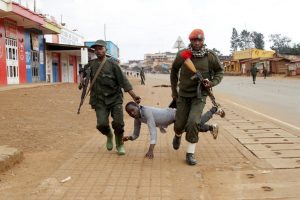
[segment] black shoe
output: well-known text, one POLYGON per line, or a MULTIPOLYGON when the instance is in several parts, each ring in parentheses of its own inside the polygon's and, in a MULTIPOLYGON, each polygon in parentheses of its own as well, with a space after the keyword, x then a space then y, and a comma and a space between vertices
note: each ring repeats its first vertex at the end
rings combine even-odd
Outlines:
POLYGON ((186 153, 186 163, 189 165, 196 165, 197 163, 196 159, 194 158, 194 154, 192 153, 186 153))
POLYGON ((176 150, 178 150, 180 146, 181 141, 181 137, 179 137, 175 135, 173 139, 173 148, 176 150))

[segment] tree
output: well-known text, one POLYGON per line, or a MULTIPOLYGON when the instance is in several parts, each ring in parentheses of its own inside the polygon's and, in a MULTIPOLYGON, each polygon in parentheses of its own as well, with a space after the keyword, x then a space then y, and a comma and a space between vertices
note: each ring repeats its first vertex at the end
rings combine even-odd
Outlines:
POLYGON ((220 51, 215 48, 213 48, 212 51, 218 56, 222 56, 223 55, 220 51))
POLYGON ((231 52, 237 51, 237 48, 238 50, 240 40, 239 37, 239 36, 237 31, 234 27, 232 31, 231 42, 231 52))
POLYGON ((254 44, 253 46, 253 43, 251 36, 251 33, 249 31, 245 30, 243 30, 240 35, 240 39, 239 46, 241 50, 250 49, 248 48, 253 48, 254 44))
POLYGON ((258 49, 264 49, 264 38, 263 34, 259 33, 255 31, 251 33, 252 42, 254 43, 254 47, 258 49))
POLYGON ((290 45, 291 39, 285 36, 283 36, 280 34, 272 34, 269 36, 269 40, 272 44, 271 49, 272 49, 280 53, 284 53, 286 51, 290 51, 287 49, 291 48, 290 45))

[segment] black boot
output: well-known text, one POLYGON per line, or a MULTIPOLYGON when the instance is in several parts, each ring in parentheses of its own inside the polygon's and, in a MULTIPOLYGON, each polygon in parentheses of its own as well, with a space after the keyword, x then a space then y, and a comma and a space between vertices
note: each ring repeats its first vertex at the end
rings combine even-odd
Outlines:
POLYGON ((197 163, 196 159, 194 158, 194 154, 192 153, 186 153, 186 163, 189 165, 196 165, 197 163))
POLYGON ((176 150, 178 150, 180 146, 181 140, 181 136, 179 137, 175 135, 173 139, 173 148, 176 150))

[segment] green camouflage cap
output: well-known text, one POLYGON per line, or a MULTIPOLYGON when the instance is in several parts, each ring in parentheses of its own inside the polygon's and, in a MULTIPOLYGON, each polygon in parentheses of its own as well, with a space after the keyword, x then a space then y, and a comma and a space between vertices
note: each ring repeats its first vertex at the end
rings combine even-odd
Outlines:
POLYGON ((95 46, 101 46, 106 47, 107 44, 106 43, 104 40, 98 40, 95 42, 96 43, 92 45, 91 48, 95 48, 95 46))

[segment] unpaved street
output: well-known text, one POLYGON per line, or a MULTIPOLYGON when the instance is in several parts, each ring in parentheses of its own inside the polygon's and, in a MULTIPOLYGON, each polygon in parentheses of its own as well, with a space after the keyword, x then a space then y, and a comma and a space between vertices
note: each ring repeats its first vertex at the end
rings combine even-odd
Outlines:
MULTIPOLYGON (((299 199, 300 176, 299 163, 300 156, 299 147, 300 140, 295 133, 254 114, 238 108, 221 100, 223 106, 227 113, 226 118, 222 119, 217 116, 211 121, 220 125, 220 133, 217 140, 213 140, 211 134, 201 134, 196 154, 199 164, 193 167, 186 165, 184 160, 186 145, 184 139, 180 150, 176 151, 172 149, 173 126, 168 127, 166 134, 158 133, 158 142, 155 149, 155 160, 149 160, 144 157, 149 145, 149 135, 146 124, 142 126, 141 135, 138 140, 126 143, 127 155, 119 157, 114 150, 109 153, 105 148, 105 138, 95 129, 96 123, 95 112, 88 107, 87 100, 79 117, 76 113, 80 94, 76 85, 70 84, 57 85, 6 91, 0 93, 1 112, 0 135, 0 145, 6 145, 18 148, 24 152, 24 160, 11 169, 0 175, 0 200, 43 199, 196 199, 299 199)), ((155 85, 169 84, 168 80, 148 76, 146 80, 146 86, 141 86, 136 78, 131 78, 135 90, 142 98, 142 104, 160 107, 166 107, 170 101, 170 87, 151 87, 155 85)), ((125 113, 126 135, 132 131, 133 120, 125 113)), ((126 93, 125 102, 130 99, 126 93)), ((207 104, 210 107, 209 100, 207 104)))

